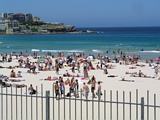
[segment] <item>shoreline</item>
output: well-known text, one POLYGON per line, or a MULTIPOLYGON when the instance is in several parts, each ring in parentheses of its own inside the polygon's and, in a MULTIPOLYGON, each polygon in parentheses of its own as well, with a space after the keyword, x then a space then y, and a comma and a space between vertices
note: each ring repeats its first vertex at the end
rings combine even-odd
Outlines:
POLYGON ((85 31, 77 31, 73 32, 60 32, 46 33, 16 33, 10 34, 4 33, 0 33, 0 37, 2 35, 52 35, 65 34, 97 34, 97 32, 96 31, 86 32, 88 31, 83 32, 85 31))

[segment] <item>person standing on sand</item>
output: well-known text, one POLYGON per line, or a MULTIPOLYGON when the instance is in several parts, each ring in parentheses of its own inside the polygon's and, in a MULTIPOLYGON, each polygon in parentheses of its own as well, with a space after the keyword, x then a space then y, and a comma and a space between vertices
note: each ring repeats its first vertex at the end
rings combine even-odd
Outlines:
POLYGON ((65 93, 65 87, 63 79, 61 79, 60 82, 60 86, 61 98, 63 94, 64 97, 65 93))
POLYGON ((58 99, 60 94, 59 93, 59 85, 57 80, 56 83, 54 87, 55 89, 56 99, 58 99))
POLYGON ((56 64, 55 69, 56 69, 56 73, 59 74, 59 66, 60 65, 56 64))
POLYGON ((159 72, 159 70, 158 66, 159 65, 155 66, 154 71, 155 69, 155 77, 157 77, 159 72))
POLYGON ((96 81, 94 75, 91 80, 91 89, 92 97, 95 98, 95 91, 96 81))
POLYGON ((86 99, 88 99, 89 89, 88 85, 85 83, 83 83, 83 92, 86 99))
POLYGON ((87 64, 84 64, 83 70, 84 74, 84 78, 88 78, 88 75, 87 64))
POLYGON ((59 62, 57 58, 55 61, 55 69, 57 74, 59 74, 59 62))
POLYGON ((99 80, 98 85, 97 93, 96 93, 98 97, 98 100, 100 100, 102 95, 101 86, 101 85, 99 80))
POLYGON ((72 66, 72 73, 75 73, 75 63, 73 61, 72 66))
POLYGON ((77 69, 80 74, 80 64, 81 63, 77 62, 77 69))
POLYGON ((78 90, 79 92, 79 84, 77 79, 76 78, 75 85, 75 96, 78 97, 79 97, 78 90))

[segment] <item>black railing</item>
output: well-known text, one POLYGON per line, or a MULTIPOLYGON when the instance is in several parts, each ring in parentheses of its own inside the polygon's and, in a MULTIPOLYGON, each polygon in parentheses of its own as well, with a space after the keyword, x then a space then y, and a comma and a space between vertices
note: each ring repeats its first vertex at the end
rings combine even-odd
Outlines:
POLYGON ((153 96, 152 105, 150 101, 151 97, 149 91, 147 91, 146 96, 140 96, 138 90, 136 90, 135 94, 133 99, 133 95, 130 91, 127 95, 124 90, 121 95, 119 91, 114 92, 111 90, 108 92, 104 91, 100 99, 90 97, 88 98, 84 98, 81 91, 75 92, 79 94, 79 97, 75 96, 71 97, 71 96, 67 97, 65 96, 59 99, 55 98, 54 88, 51 89, 54 91, 48 91, 44 94, 43 84, 41 86, 40 93, 37 86, 36 91, 39 91, 35 95, 29 95, 27 87, 21 88, 17 88, 9 87, 11 88, 4 87, 0 87, 0 116, 1 120, 109 120, 156 120, 160 119, 159 111, 160 113, 160 105, 156 105, 157 97, 155 93, 153 96))

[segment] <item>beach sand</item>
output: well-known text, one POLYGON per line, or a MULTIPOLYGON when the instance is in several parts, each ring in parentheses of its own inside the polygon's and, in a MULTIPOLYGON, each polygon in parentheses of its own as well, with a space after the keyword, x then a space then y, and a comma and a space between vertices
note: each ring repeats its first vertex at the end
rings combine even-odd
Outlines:
MULTIPOLYGON (((157 101, 156 105, 160 105, 160 97, 159 93, 160 89, 160 81, 157 77, 155 78, 151 78, 133 77, 124 73, 129 72, 137 72, 140 70, 146 75, 151 76, 155 76, 154 69, 147 64, 148 63, 140 62, 137 64, 142 64, 146 66, 142 67, 133 65, 121 65, 118 63, 108 63, 114 66, 112 69, 108 69, 108 75, 105 75, 103 70, 99 69, 100 70, 89 70, 89 75, 91 78, 93 74, 96 78, 96 81, 102 81, 102 91, 106 90, 106 100, 110 101, 110 92, 112 89, 112 100, 116 102, 116 91, 118 91, 119 95, 118 101, 123 101, 123 90, 125 93, 125 102, 130 102, 129 94, 131 91, 131 102, 136 103, 136 90, 138 90, 138 104, 143 96, 145 100, 145 105, 147 102, 147 89, 150 93, 149 104, 154 105, 154 94, 156 94, 156 101, 157 101), (109 75, 115 75, 118 77, 106 77, 109 75), (128 69, 132 66, 137 67, 134 69, 128 69), (121 81, 123 77, 127 81, 121 81)), ((19 84, 24 84, 28 86, 32 84, 34 88, 38 87, 38 96, 41 96, 41 85, 43 85, 43 95, 48 89, 53 96, 53 84, 56 81, 49 81, 43 80, 49 76, 56 77, 62 76, 68 69, 70 74, 71 72, 70 67, 64 67, 60 71, 58 76, 55 71, 41 71, 35 70, 39 72, 37 74, 27 73, 28 68, 15 68, 14 70, 17 74, 18 70, 22 72, 22 78, 19 78, 26 81, 16 82, 14 83, 19 84)), ((51 99, 50 105, 51 109, 50 120, 53 120, 53 112, 55 116, 54 115, 55 120, 64 120, 64 102, 66 103, 65 108, 66 116, 66 120, 75 120, 75 110, 77 115, 76 120, 80 120, 81 116, 81 108, 80 110, 81 105, 81 101, 79 99, 75 104, 75 100, 71 100, 71 118, 69 118, 69 100, 65 100, 63 99, 54 101, 55 110, 53 111, 53 99, 51 99), (61 104, 58 107, 58 101, 61 104), (76 110, 74 109, 76 105, 76 110)), ((44 108, 43 112, 41 111, 42 103, 41 98, 38 99, 36 104, 36 99, 37 98, 33 97, 33 107, 32 105, 33 110, 31 110, 31 98, 28 98, 27 103, 28 101, 28 119, 31 120, 30 116, 32 115, 34 120, 36 119, 36 105, 38 106, 38 120, 45 119, 45 98, 43 98, 44 103, 43 104, 43 108, 44 108)), ((18 112, 18 118, 16 118, 16 112, 15 114, 16 106, 16 97, 13 97, 13 112, 12 110, 13 116, 13 120, 26 120, 26 99, 24 96, 23 98, 19 97, 17 98, 18 112), (21 101, 23 106, 21 114, 21 101), (22 119, 21 117, 22 114, 22 119)), ((117 104, 112 104, 112 117, 110 108, 111 104, 106 103, 106 111, 104 111, 104 103, 100 103, 100 120, 103 120, 105 115, 107 120, 112 120, 110 119, 117 120, 117 104)), ((86 108, 87 102, 83 101, 82 105, 83 109, 82 114, 83 120, 87 120, 86 115, 87 111, 85 110, 88 109, 89 110, 88 115, 88 120, 91 120, 94 116, 94 120, 98 120, 98 102, 94 104, 94 114, 92 108, 92 102, 88 102, 88 108, 86 108), (94 115, 93 117, 92 112, 94 115)), ((11 98, 9 95, 7 99, 8 106, 8 110, 6 110, 6 97, 4 94, 3 99, 3 119, 6 120, 6 112, 8 111, 7 115, 9 120, 11 119, 11 98)), ((6 67, 19 65, 16 59, 13 59, 13 61, 9 63, 0 63, 0 66, 6 67)), ((123 103, 118 106, 118 116, 119 120, 124 120, 123 115, 123 103)), ((4 68, 0 68, 0 74, 4 75, 9 76, 12 69, 4 68)), ((129 105, 125 105, 125 120, 129 120, 130 116, 130 110, 129 105)), ((136 106, 131 106, 131 116, 132 120, 136 120, 136 106)), ((150 108, 150 113, 149 118, 152 120, 154 113, 154 109, 150 108)), ((79 80, 80 88, 82 88, 83 82, 88 82, 88 80, 79 80)), ((157 107, 157 120, 160 118, 160 109, 157 107)), ((1 110, 0 114, 2 117, 2 97, 0 100, 1 110)), ((94 68, 99 60, 92 61, 94 68)), ((140 113, 141 110, 139 105, 138 109, 139 117, 138 115, 139 120, 141 116, 140 113)), ((25 88, 22 88, 22 94, 26 95, 25 88)), ((19 87, 16 92, 20 95, 21 91, 19 87)), ((81 71, 80 75, 83 76, 83 69, 81 66, 81 71)), ((30 57, 30 60, 35 62, 37 60, 30 57)), ((89 99, 92 99, 91 92, 89 95, 89 99)), ((3 92, 6 92, 6 88, 3 87, 3 92)), ((146 116, 147 109, 145 109, 145 120, 146 116)), ((13 86, 13 94, 16 90, 13 86)), ((7 88, 8 90, 7 92, 10 93, 10 88, 7 88)), ((104 93, 102 96, 102 100, 104 100, 104 93)), ((68 85, 65 90, 68 91, 68 85)), ((76 70, 75 76, 78 72, 76 70)), ((65 80, 68 78, 64 78, 64 82, 65 80)))

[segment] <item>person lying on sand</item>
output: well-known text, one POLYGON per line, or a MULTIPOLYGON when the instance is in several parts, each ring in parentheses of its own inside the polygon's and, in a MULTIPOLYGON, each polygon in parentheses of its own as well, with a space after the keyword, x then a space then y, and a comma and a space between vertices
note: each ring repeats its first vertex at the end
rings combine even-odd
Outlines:
POLYGON ((25 79, 14 78, 10 78, 9 81, 14 82, 18 82, 25 81, 25 79))
POLYGON ((58 77, 53 77, 53 78, 50 76, 49 76, 43 80, 53 81, 58 80, 58 77))
POLYGON ((21 88, 26 87, 26 85, 24 84, 11 84, 12 87, 21 88))
POLYGON ((109 75, 106 77, 119 77, 116 75, 109 75))
POLYGON ((123 77, 120 81, 130 82, 134 82, 134 80, 127 80, 124 78, 123 77))
POLYGON ((11 84, 9 84, 5 82, 4 83, 1 79, 0 82, 0 86, 5 87, 11 87, 11 84))
POLYGON ((127 72, 124 74, 139 74, 136 72, 127 72))
MULTIPOLYGON (((155 77, 144 75, 140 77, 143 77, 141 78, 155 78, 155 77)), ((131 77, 139 77, 138 75, 131 75, 131 77)))
POLYGON ((80 75, 79 74, 75 75, 73 75, 69 73, 68 73, 67 69, 65 74, 63 74, 63 77, 80 77, 80 75))
POLYGON ((136 69, 138 67, 135 67, 131 66, 133 67, 129 67, 129 69, 136 69))
POLYGON ((143 67, 146 65, 140 64, 136 64, 136 66, 143 67))
POLYGON ((140 69, 139 72, 135 74, 131 74, 131 77, 137 77, 150 78, 156 78, 154 77, 145 75, 145 73, 144 75, 140 69))

